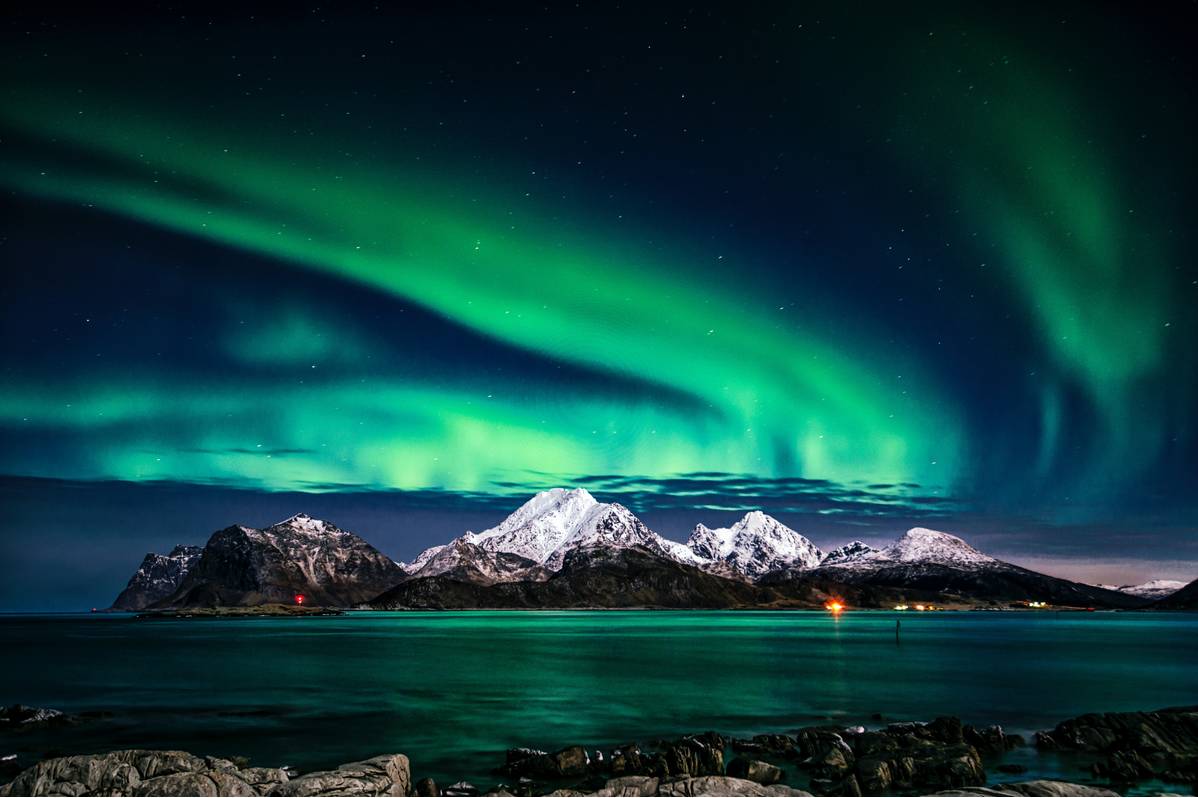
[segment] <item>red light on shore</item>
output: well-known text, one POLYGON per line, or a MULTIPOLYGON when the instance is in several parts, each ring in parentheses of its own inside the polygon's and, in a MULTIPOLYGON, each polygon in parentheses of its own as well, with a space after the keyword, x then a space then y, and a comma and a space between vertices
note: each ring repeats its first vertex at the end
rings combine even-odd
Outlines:
POLYGON ((305 601, 305 596, 302 594, 297 594, 294 596, 294 600, 297 605, 302 605, 305 601))
POLYGON ((826 609, 834 615, 837 615, 844 611, 845 605, 839 600, 834 599, 829 601, 824 605, 826 609))

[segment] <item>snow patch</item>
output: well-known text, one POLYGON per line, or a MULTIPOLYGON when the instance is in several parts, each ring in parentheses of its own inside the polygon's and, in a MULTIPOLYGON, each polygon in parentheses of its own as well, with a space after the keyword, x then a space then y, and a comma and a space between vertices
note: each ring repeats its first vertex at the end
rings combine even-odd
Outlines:
POLYGON ((725 563, 751 579, 755 579, 775 570, 812 568, 818 566, 823 556, 821 551, 805 537, 761 511, 751 511, 731 527, 713 529, 698 523, 686 546, 699 558, 708 563, 725 563))

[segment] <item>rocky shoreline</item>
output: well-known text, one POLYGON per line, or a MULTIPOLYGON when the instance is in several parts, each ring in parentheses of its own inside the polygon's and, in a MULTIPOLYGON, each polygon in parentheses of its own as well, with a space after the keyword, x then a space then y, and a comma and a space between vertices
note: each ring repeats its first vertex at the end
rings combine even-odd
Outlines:
MULTIPOLYGON (((1027 741, 996 726, 974 727, 948 716, 925 723, 893 723, 871 731, 861 727, 811 726, 789 734, 765 734, 737 739, 710 732, 642 745, 631 743, 600 751, 575 744, 552 752, 523 748, 510 749, 493 772, 494 781, 483 786, 462 782, 440 786, 427 777, 415 781, 407 756, 388 754, 303 775, 283 767, 250 767, 247 762, 175 751, 128 750, 48 759, 23 770, 0 789, 0 796, 37 795, 203 795, 207 796, 414 795, 792 796, 809 795, 951 795, 1080 796, 1119 795, 1121 790, 1149 780, 1192 789, 1198 784, 1198 706, 1155 711, 1083 715, 1036 734, 1032 743, 1042 752, 1072 752, 1088 762, 1091 776, 1111 788, 1048 780, 1021 781, 987 786, 987 767, 1027 741), (806 790, 791 785, 800 779, 806 790)), ((59 716, 23 707, 18 716, 37 722, 52 722, 59 716)), ((1021 765, 997 766, 998 770, 1018 774, 1021 765)))

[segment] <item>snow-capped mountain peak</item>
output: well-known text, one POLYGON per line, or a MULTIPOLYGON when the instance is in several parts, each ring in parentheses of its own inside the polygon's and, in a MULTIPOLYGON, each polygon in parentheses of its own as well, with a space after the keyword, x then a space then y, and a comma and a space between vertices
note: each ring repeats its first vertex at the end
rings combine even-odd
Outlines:
POLYGON ((568 541, 586 529, 595 518, 612 505, 601 505, 586 489, 569 490, 558 488, 537 494, 496 526, 478 533, 468 532, 462 538, 489 551, 512 553, 543 564, 568 541))
POLYGON ((305 513, 301 512, 275 524, 267 528, 273 530, 281 530, 285 529, 308 534, 318 534, 338 533, 342 531, 332 524, 322 520, 313 518, 305 513))
POLYGON ((876 555, 878 559, 907 563, 929 563, 959 567, 973 567, 994 564, 998 561, 976 550, 959 537, 943 532, 918 527, 909 530, 896 542, 884 548, 876 555))
POLYGON ((1182 589, 1188 583, 1180 581, 1158 579, 1135 585, 1126 585, 1110 588, 1120 592, 1144 598, 1155 599, 1162 599, 1182 589))
POLYGON ((866 561, 878 554, 878 550, 858 539, 831 551, 826 554, 820 564, 825 565, 843 565, 866 561))
POLYGON ((818 566, 823 553, 806 538, 765 513, 756 510, 748 513, 730 527, 713 529, 698 523, 686 546, 702 560, 726 563, 750 578, 757 578, 771 571, 787 568, 808 568, 818 566))
POLYGON ((175 590, 202 555, 203 547, 179 544, 166 555, 147 553, 138 570, 129 581, 126 587, 113 603, 114 609, 131 610, 140 610, 170 595, 175 590))
MULTIPOLYGON (((599 503, 587 490, 579 488, 571 490, 557 488, 538 493, 496 526, 481 532, 468 532, 456 540, 474 545, 487 552, 515 555, 553 570, 560 568, 568 552, 584 546, 643 547, 675 559, 694 562, 695 557, 680 544, 665 539, 648 529, 628 508, 616 503, 599 503)), ((437 546, 424 551, 405 569, 415 574, 434 560, 444 565, 446 546, 437 546)))

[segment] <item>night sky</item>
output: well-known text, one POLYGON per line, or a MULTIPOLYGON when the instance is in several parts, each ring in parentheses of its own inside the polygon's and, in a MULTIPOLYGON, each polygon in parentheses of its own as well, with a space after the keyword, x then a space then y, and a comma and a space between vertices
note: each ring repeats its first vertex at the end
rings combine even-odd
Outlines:
POLYGON ((1071 578, 1122 582, 1198 576, 1198 342, 1192 29, 1181 20, 1194 3, 1148 11, 1087 3, 970 10, 955 4, 726 4, 720 11, 581 3, 573 7, 439 4, 409 10, 348 6, 219 11, 213 4, 77 8, 52 4, 4 15, 0 45, 0 609, 106 606, 147 551, 195 541, 234 521, 261 526, 303 509, 358 532, 396 558, 497 521, 537 489, 579 485, 630 506, 658 531, 681 540, 696 522, 723 523, 760 506, 828 548, 851 539, 888 540, 915 523, 960 533, 986 551, 1071 578))

